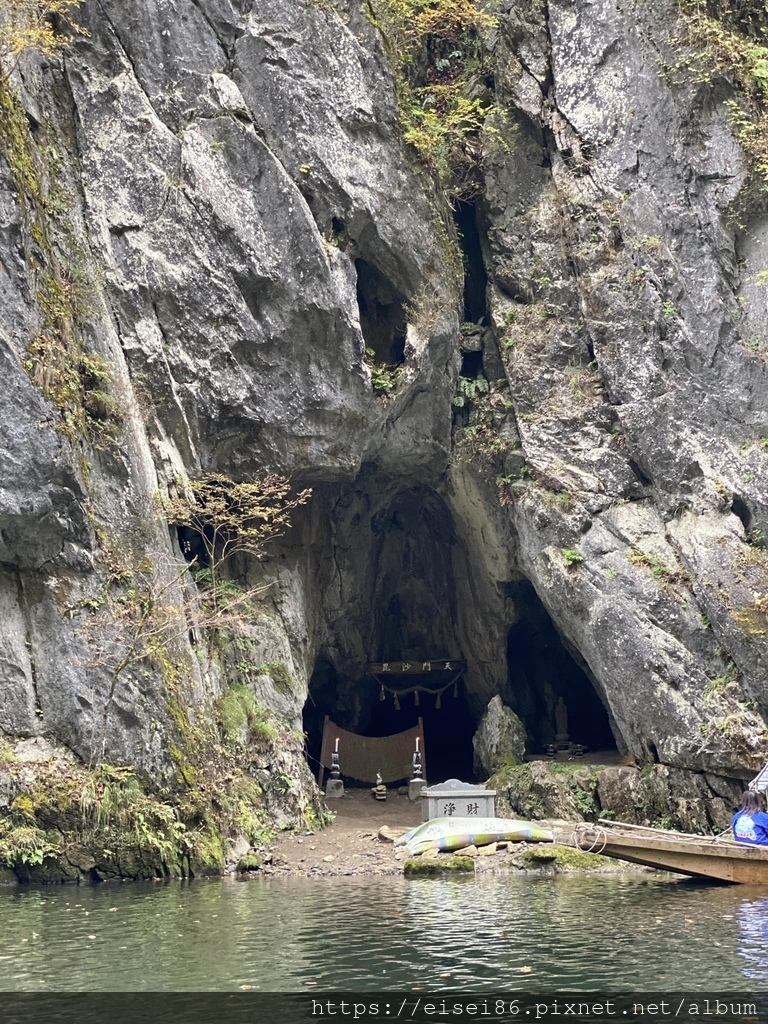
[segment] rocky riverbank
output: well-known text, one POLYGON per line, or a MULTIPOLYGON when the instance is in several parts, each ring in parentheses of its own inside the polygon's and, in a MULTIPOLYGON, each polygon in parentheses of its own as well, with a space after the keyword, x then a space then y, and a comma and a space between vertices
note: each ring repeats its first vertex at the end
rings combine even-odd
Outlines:
MULTIPOLYGON (((375 801, 366 789, 348 789, 343 799, 333 802, 334 822, 320 833, 283 834, 262 857, 262 864, 252 877, 298 875, 318 878, 340 876, 400 874, 412 857, 405 849, 394 845, 393 838, 421 823, 421 808, 395 792, 390 793, 385 802, 375 801)), ((539 822, 545 827, 553 827, 560 842, 555 844, 501 843, 456 852, 473 860, 475 873, 513 873, 526 870, 550 874, 575 871, 612 872, 645 870, 603 857, 582 853, 566 845, 574 826, 565 820, 539 822)), ((416 859, 424 865, 424 873, 430 873, 429 862, 434 860, 437 865, 450 859, 448 854, 425 855, 416 859)))

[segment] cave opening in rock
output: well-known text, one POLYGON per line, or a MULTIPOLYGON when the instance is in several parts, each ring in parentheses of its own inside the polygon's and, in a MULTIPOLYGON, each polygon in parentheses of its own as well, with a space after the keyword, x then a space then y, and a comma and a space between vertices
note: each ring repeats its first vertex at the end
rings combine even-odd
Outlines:
POLYGON ((377 363, 392 366, 403 365, 405 357, 406 322, 405 299, 384 274, 376 266, 359 257, 355 262, 357 277, 357 295, 361 328, 366 347, 370 350, 377 363))
POLYGON ((464 261, 464 320, 469 323, 479 323, 487 318, 487 290, 488 280, 483 257, 475 205, 471 202, 458 200, 454 208, 454 217, 464 261))
POLYGON ((341 613, 329 623, 311 677, 304 716, 310 766, 317 775, 325 717, 359 736, 384 737, 416 727, 421 719, 428 782, 438 782, 454 776, 469 781, 475 777, 473 738, 490 699, 496 694, 519 716, 527 733, 526 754, 541 757, 550 745, 582 744, 591 752, 617 751, 611 722, 588 668, 562 638, 531 583, 525 579, 505 584, 503 595, 494 588, 490 606, 477 598, 485 592, 474 577, 469 550, 446 501, 433 487, 419 483, 395 489, 390 478, 372 476, 336 505, 345 515, 333 531, 334 548, 325 559, 341 592, 348 593, 341 613), (510 616, 489 624, 487 615, 510 616))
POLYGON ((482 351, 470 351, 463 354, 460 375, 465 378, 477 379, 483 371, 483 355, 482 351))
POLYGON ((451 514, 442 498, 429 486, 415 485, 388 492, 370 503, 368 516, 349 516, 350 533, 336 536, 346 551, 357 551, 354 562, 339 562, 342 572, 359 572, 361 592, 340 627, 334 629, 333 653, 318 661, 311 678, 304 718, 311 767, 316 770, 325 715, 343 728, 360 735, 383 736, 408 730, 422 720, 428 777, 432 782, 451 777, 472 778, 472 740, 479 710, 472 698, 470 675, 457 676, 456 666, 446 671, 445 662, 454 663, 462 657, 458 626, 458 602, 454 567, 457 541, 451 514), (411 662, 408 673, 375 674, 369 665, 411 662), (339 632, 354 631, 356 635, 340 643, 339 632), (428 661, 435 667, 416 673, 428 661))
POLYGON ((562 746, 569 742, 583 745, 590 751, 616 751, 616 743, 608 714, 592 682, 565 645, 531 583, 524 580, 507 586, 508 593, 517 611, 517 619, 509 629, 507 655, 513 708, 526 727, 528 754, 543 754, 549 745, 562 746))
POLYGON ((749 535, 752 527, 752 517, 749 508, 740 496, 733 494, 731 502, 731 511, 738 517, 742 524, 746 533, 749 535))
MULTIPOLYGON (((208 552, 201 536, 198 531, 185 526, 176 526, 176 531, 179 548, 186 562, 193 563, 203 569, 208 568, 209 564, 208 552)), ((209 541, 213 539, 212 527, 206 527, 206 536, 209 541)))
POLYGON ((344 694, 341 690, 337 673, 329 660, 321 657, 316 663, 309 685, 308 696, 303 713, 303 727, 305 735, 305 749, 311 771, 317 776, 319 770, 322 738, 325 719, 328 715, 335 723, 351 731, 355 730, 358 716, 352 709, 346 706, 344 694))
POLYGON ((399 694, 397 704, 388 689, 382 701, 380 688, 371 711, 367 734, 384 736, 403 731, 417 725, 421 721, 423 727, 426 777, 431 784, 453 777, 469 780, 473 779, 472 740, 476 727, 463 679, 450 683, 450 675, 431 673, 429 675, 404 677, 398 684, 388 680, 388 687, 395 690, 408 690, 414 686, 420 686, 418 706, 413 692, 399 694), (437 695, 449 682, 448 689, 437 695))
MULTIPOLYGON (((421 724, 427 781, 435 782, 454 777, 470 780, 474 778, 472 740, 476 725, 468 699, 464 680, 453 673, 436 673, 387 678, 383 687, 381 680, 368 676, 353 680, 340 678, 328 660, 320 659, 312 675, 303 717, 307 754, 311 770, 317 775, 326 716, 343 728, 360 735, 378 737, 396 734, 421 724), (418 705, 413 687, 418 687, 418 705)), ((341 770, 344 775, 343 748, 341 754, 341 770)))

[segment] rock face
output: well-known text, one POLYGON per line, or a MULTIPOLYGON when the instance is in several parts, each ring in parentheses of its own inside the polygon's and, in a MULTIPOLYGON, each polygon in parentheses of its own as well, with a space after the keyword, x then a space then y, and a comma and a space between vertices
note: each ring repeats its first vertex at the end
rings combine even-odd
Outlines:
POLYGON ((722 832, 730 826, 733 805, 738 802, 740 785, 711 775, 704 776, 663 765, 648 765, 643 768, 593 765, 588 766, 551 762, 534 761, 523 765, 504 768, 492 777, 490 784, 497 788, 497 809, 499 813, 530 819, 587 820, 595 821, 599 817, 665 828, 679 827, 691 833, 722 832))
POLYGON ((486 778, 506 763, 515 763, 523 760, 525 754, 526 736, 523 724, 510 708, 504 706, 500 696, 496 695, 489 703, 473 738, 475 772, 481 778, 486 778))
POLYGON ((83 762, 130 765, 173 806, 184 804, 229 695, 245 693, 246 726, 231 735, 231 762, 258 784, 248 799, 275 820, 295 823, 319 806, 301 746, 305 728, 312 747, 325 714, 352 728, 374 728, 380 687, 365 674, 369 660, 464 659, 468 666, 453 706, 448 674, 421 705, 426 730, 455 729, 468 760, 477 723, 477 771, 490 772, 504 753, 541 749, 563 731, 593 749, 610 746, 663 775, 673 818, 692 820, 673 795, 694 786, 712 821, 767 757, 768 425, 765 205, 730 104, 744 99, 739 78, 718 62, 687 78, 680 54, 697 55, 675 3, 504 3, 487 41, 490 74, 476 85, 488 115, 471 142, 476 197, 457 205, 467 282, 462 299, 452 210, 402 135, 383 25, 359 1, 102 1, 77 12, 83 28, 58 61, 27 54, 1 98, 0 235, 4 399, 0 413, 0 729, 11 742, 40 735, 65 746, 83 762), (155 497, 213 472, 239 480, 276 472, 314 489, 312 501, 261 560, 244 556, 227 567, 234 580, 263 589, 227 642, 181 627, 163 650, 120 669, 96 639, 99 608, 149 577, 177 609, 196 593, 155 497))

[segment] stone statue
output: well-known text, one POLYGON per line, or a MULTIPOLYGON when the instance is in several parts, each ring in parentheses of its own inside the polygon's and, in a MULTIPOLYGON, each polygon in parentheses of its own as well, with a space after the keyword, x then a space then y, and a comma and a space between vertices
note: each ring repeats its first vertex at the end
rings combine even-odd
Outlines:
POLYGON ((376 800, 383 801, 387 799, 387 788, 383 781, 379 772, 377 770, 376 779, 376 783, 371 791, 372 795, 376 800))
POLYGON ((566 744, 569 742, 567 709, 562 696, 558 696, 555 708, 555 714, 556 734, 555 739, 557 744, 566 744))

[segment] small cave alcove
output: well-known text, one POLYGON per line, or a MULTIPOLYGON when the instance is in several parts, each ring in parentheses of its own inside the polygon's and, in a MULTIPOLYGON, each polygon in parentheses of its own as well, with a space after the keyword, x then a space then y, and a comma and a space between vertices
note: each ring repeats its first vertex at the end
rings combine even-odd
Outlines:
POLYGON ((481 375, 483 368, 483 356, 482 351, 470 351, 463 354, 460 373, 461 377, 472 379, 476 379, 481 375))
POLYGON ((513 696, 513 708, 524 724, 528 738, 528 754, 543 754, 548 746, 567 741, 585 746, 590 751, 616 751, 617 747, 607 711, 590 679, 566 647, 531 583, 524 580, 507 586, 507 590, 518 611, 517 621, 509 629, 507 650, 510 686, 513 696))
POLYGON ((361 328, 366 347, 371 350, 376 363, 392 366, 403 365, 405 357, 406 324, 405 299, 385 275, 372 264, 361 258, 356 258, 355 265, 357 276, 357 295, 361 328))
MULTIPOLYGON (((199 532, 184 526, 176 526, 176 534, 179 548, 186 562, 193 563, 203 569, 208 568, 208 553, 199 532)), ((212 539, 212 533, 207 539, 212 539)), ((207 533, 210 528, 206 527, 207 533)))

